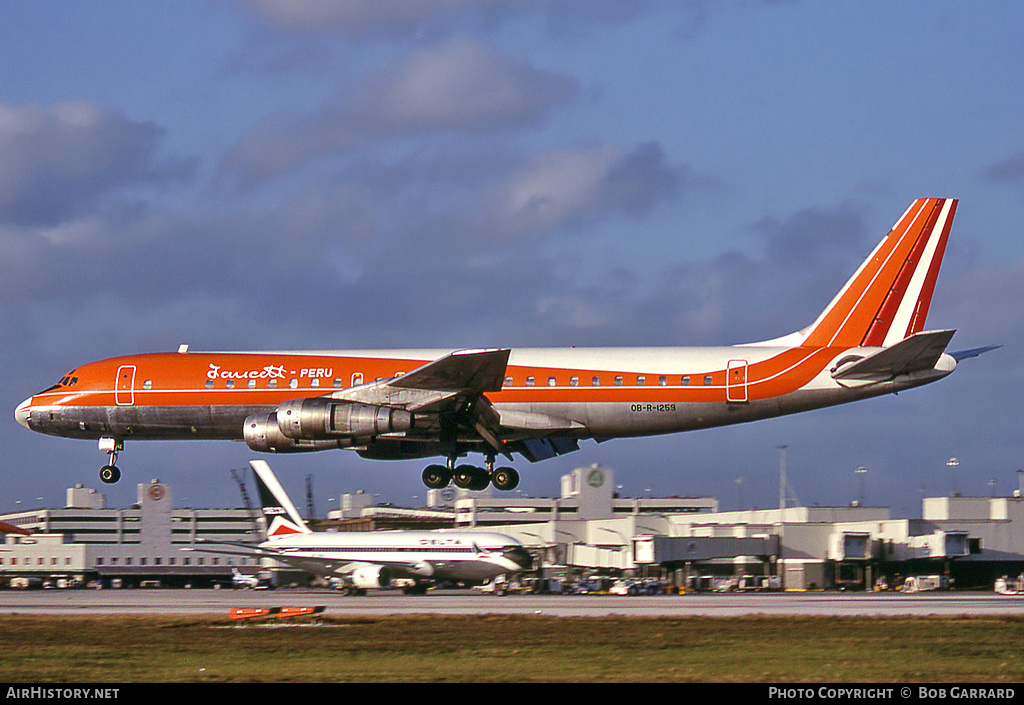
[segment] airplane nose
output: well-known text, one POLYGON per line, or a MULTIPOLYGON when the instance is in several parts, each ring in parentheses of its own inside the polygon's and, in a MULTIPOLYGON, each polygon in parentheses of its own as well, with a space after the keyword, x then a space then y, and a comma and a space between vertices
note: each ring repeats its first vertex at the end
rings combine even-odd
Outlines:
POLYGON ((28 423, 32 399, 30 398, 24 401, 15 408, 15 417, 18 423, 26 428, 29 428, 28 423))

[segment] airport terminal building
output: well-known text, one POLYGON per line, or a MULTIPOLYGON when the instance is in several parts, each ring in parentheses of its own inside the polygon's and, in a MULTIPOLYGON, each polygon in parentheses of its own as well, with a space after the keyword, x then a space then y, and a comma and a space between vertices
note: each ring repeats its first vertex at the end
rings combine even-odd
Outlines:
MULTIPOLYGON (((1024 500, 1017 491, 1010 497, 925 497, 921 519, 894 518, 886 507, 794 507, 722 512, 713 497, 626 498, 615 495, 614 471, 597 465, 578 469, 562 478, 559 497, 535 498, 448 489, 430 491, 426 508, 408 509, 374 505, 369 494, 348 494, 317 528, 331 531, 424 528, 443 530, 482 528, 515 537, 535 555, 535 567, 542 577, 651 576, 688 589, 768 588, 791 589, 869 589, 880 585, 897 586, 908 576, 938 575, 956 588, 991 588, 998 577, 1024 574, 1024 500)), ((8 528, 0 553, 0 585, 59 584, 201 586, 231 584, 233 572, 252 574, 266 568, 257 559, 198 552, 205 542, 258 543, 262 537, 261 520, 249 509, 173 509, 172 486, 155 481, 138 485, 137 503, 126 509, 107 508, 104 495, 80 486, 68 490, 65 508, 27 510, 0 516, 8 528)))
POLYGON ((0 580, 16 585, 77 585, 91 583, 106 586, 208 586, 216 584, 231 584, 233 568, 252 569, 258 567, 258 561, 242 557, 214 555, 182 550, 206 541, 258 542, 259 530, 254 514, 246 509, 173 509, 172 486, 154 480, 138 486, 137 503, 126 509, 107 508, 105 495, 79 485, 67 490, 66 507, 58 509, 35 509, 3 515, 0 520, 21 532, 9 531, 0 550, 0 580))

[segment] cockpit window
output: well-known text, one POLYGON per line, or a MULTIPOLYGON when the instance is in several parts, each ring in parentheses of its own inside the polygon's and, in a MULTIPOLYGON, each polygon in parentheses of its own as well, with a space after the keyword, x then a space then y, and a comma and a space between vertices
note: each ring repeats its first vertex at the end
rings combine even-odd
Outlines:
POLYGON ((63 377, 62 377, 58 383, 49 387, 41 392, 39 393, 45 393, 64 388, 73 386, 78 383, 78 377, 74 374, 77 370, 72 370, 63 377))

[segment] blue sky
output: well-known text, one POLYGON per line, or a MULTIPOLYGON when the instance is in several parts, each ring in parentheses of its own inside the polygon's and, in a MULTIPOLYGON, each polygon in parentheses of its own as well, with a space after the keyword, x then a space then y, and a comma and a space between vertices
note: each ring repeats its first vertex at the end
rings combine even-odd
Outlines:
MULTIPOLYGON (((671 437, 584 444, 581 452, 535 465, 518 462, 526 494, 553 495, 564 472, 596 462, 613 467, 625 494, 714 494, 733 509, 740 475, 746 506, 777 503, 778 444, 787 444, 789 480, 804 503, 842 504, 858 495, 857 466, 867 466, 866 499, 915 516, 920 495, 950 492, 949 456, 959 457, 957 488, 966 494, 1010 493, 1024 460, 1018 425, 1024 334, 1024 265, 1020 227, 1024 188, 1024 52, 1019 35, 1024 9, 1012 2, 853 3, 468 0, 394 2, 239 0, 232 2, 41 2, 0 4, 0 397, 11 413, 0 427, 0 511, 35 503, 58 504, 71 483, 94 485, 103 456, 92 443, 30 434, 13 421, 14 405, 84 361, 189 344, 193 350, 600 345, 712 345, 775 337, 809 324, 914 197, 961 198, 928 326, 958 328, 952 348, 1006 344, 931 387, 811 414, 671 437)), ((121 458, 122 483, 103 489, 115 507, 134 502, 135 484, 156 477, 175 484, 178 504, 225 507, 239 502, 228 472, 253 456, 242 443, 130 443, 121 458)), ((423 496, 419 463, 375 463, 339 452, 273 460, 286 486, 298 495, 310 472, 320 500, 360 488, 401 504, 423 496)))

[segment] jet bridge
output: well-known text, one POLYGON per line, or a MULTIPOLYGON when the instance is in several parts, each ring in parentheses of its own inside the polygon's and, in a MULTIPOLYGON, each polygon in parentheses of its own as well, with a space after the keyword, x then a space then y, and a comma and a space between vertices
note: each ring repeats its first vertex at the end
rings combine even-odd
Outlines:
POLYGON ((744 556, 754 556, 766 562, 778 557, 779 549, 779 538, 776 534, 748 538, 734 537, 680 537, 650 536, 636 539, 636 550, 637 562, 660 564, 670 568, 698 562, 731 560, 744 556))

